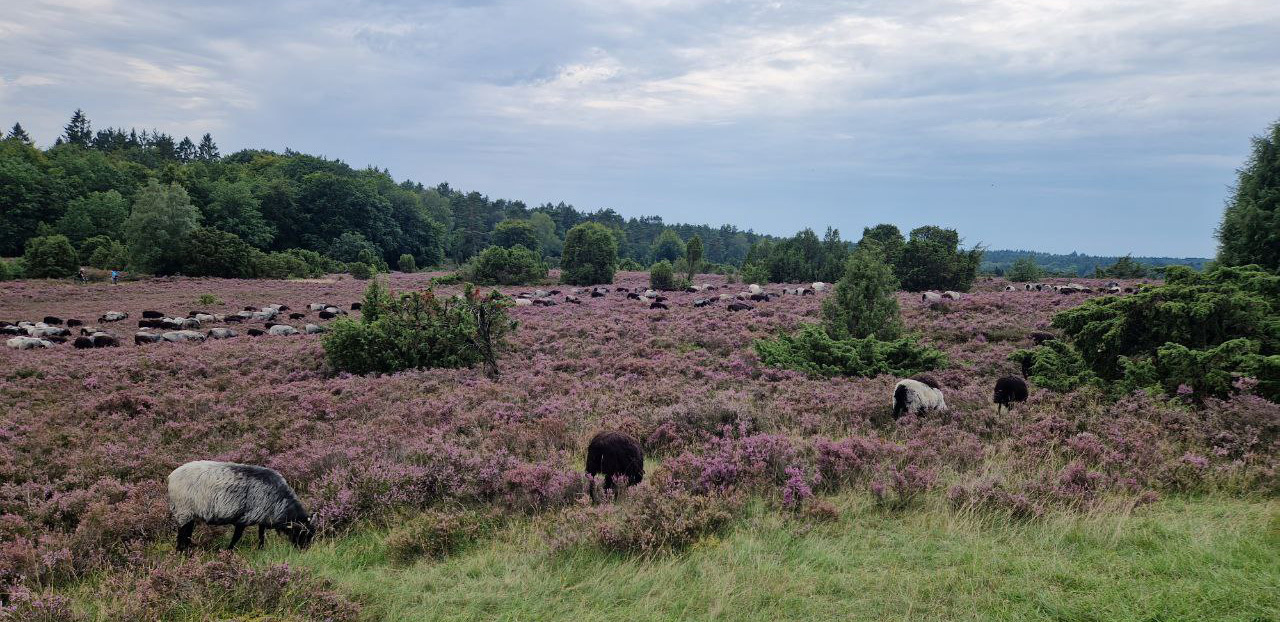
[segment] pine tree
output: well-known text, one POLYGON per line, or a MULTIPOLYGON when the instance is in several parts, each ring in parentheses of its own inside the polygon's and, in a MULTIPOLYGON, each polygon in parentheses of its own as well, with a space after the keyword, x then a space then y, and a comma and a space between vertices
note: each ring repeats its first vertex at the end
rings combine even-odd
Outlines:
POLYGON ((211 137, 210 133, 205 133, 202 138, 197 148, 196 155, 197 159, 206 162, 210 162, 219 158, 218 148, 211 137))
POLYGON ((822 309, 823 325, 829 336, 835 339, 841 339, 874 337, 881 340, 893 340, 901 337, 902 327, 896 295, 897 283, 892 268, 884 261, 882 249, 873 246, 858 247, 846 262, 844 274, 837 284, 833 296, 823 301, 822 309))
POLYGON ((89 121, 81 109, 76 109, 72 117, 69 122, 65 127, 65 142, 87 147, 92 137, 91 127, 89 121))
POLYGON ((176 153, 179 160, 185 163, 194 160, 196 156, 196 147, 189 137, 184 137, 178 144, 176 153))
POLYGON ((15 122, 7 137, 9 139, 14 139, 29 145, 33 144, 32 140, 20 123, 15 122))
POLYGON ((1238 180, 1217 232, 1219 244, 1218 260, 1221 264, 1231 266, 1258 264, 1273 272, 1280 271, 1280 121, 1270 127, 1267 135, 1253 138, 1253 150, 1249 160, 1239 172, 1238 180))
POLYGON ((703 244, 700 236, 694 235, 686 245, 686 258, 688 273, 688 280, 692 281, 697 271, 699 264, 702 260, 703 252, 703 244))

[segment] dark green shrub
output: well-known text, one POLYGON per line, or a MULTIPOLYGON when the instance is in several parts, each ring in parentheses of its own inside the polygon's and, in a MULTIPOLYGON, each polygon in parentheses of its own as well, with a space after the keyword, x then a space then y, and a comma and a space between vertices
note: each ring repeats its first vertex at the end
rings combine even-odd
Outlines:
MULTIPOLYGON (((1280 277, 1254 266, 1221 267, 1202 274, 1180 266, 1171 266, 1166 284, 1131 295, 1095 298, 1055 316, 1052 323, 1068 337, 1090 370, 1106 381, 1117 381, 1127 374, 1133 383, 1150 383, 1154 372, 1159 385, 1167 389, 1184 383, 1219 395, 1227 376, 1249 376, 1269 369, 1264 359, 1280 354, 1280 277), (1253 344, 1236 343, 1218 351, 1219 347, 1236 340, 1245 340, 1253 344), (1185 381, 1198 374, 1204 375, 1198 383, 1185 381), (1180 345, 1185 351, 1167 346, 1180 345)), ((1272 399, 1280 397, 1273 389, 1259 393, 1272 399)), ((1263 378, 1258 378, 1267 387, 1274 386, 1263 378)))
POLYGON ((27 240, 23 259, 25 278, 65 278, 77 274, 80 266, 77 253, 66 236, 61 235, 36 236, 27 240))
POLYGON ((262 278, 282 279, 293 278, 306 278, 313 275, 313 271, 304 260, 292 253, 256 253, 255 258, 255 276, 262 278))
POLYGON ((613 232, 603 225, 593 222, 586 222, 573 227, 566 235, 561 265, 562 271, 562 281, 567 284, 580 285, 592 285, 612 283, 618 259, 617 254, 618 244, 613 232))
POLYGON ((306 277, 319 277, 329 274, 343 271, 343 267, 341 263, 312 250, 295 248, 285 251, 285 254, 295 257, 305 263, 307 267, 306 277))
POLYGON ((1085 385, 1098 384, 1099 380, 1076 349, 1065 341, 1055 340, 1035 348, 1015 351, 1010 355, 1009 359, 1020 364, 1026 377, 1033 385, 1051 390, 1066 392, 1085 385))
POLYGON ((540 245, 538 232, 529 220, 506 220, 498 223, 493 232, 493 245, 505 248, 512 248, 520 246, 538 253, 540 245))
POLYGON ((873 376, 884 374, 907 376, 944 367, 947 361, 945 354, 936 349, 921 345, 911 338, 883 341, 873 338, 832 339, 822 327, 807 323, 796 333, 789 335, 783 334, 772 340, 756 340, 754 348, 762 363, 771 367, 790 369, 820 376, 873 376))
POLYGON ((1176 395, 1180 386, 1190 387, 1196 396, 1228 397, 1232 393, 1234 381, 1243 376, 1259 379, 1257 393, 1266 396, 1280 395, 1280 355, 1264 357, 1258 353, 1259 346, 1256 341, 1247 339, 1234 339, 1212 348, 1193 350, 1179 344, 1170 343, 1158 348, 1154 357, 1135 359, 1123 358, 1121 362, 1124 376, 1120 384, 1124 391, 1147 388, 1157 388, 1170 395, 1176 395))
POLYGON ((496 355, 505 343, 505 336, 516 327, 505 313, 510 301, 495 291, 484 297, 468 285, 462 296, 442 298, 430 291, 402 293, 398 296, 389 293, 375 280, 367 289, 359 320, 341 318, 333 323, 323 345, 331 365, 336 369, 357 374, 376 372, 389 373, 408 369, 438 367, 455 368, 484 363, 489 374, 496 375, 496 355))
POLYGON ((509 249, 497 246, 490 246, 471 260, 458 271, 463 280, 483 285, 513 285, 534 283, 546 278, 547 268, 534 252, 522 246, 516 246, 509 249))
POLYGON ((180 272, 190 276, 210 276, 228 278, 250 278, 256 275, 258 255, 262 254, 234 234, 213 229, 197 228, 186 235, 182 242, 180 254, 180 272))
POLYGON ((955 230, 932 226, 925 226, 912 230, 895 267, 895 271, 903 288, 909 291, 942 290, 968 291, 976 277, 983 253, 979 247, 967 251, 960 249, 959 235, 955 230))
POLYGON ((770 280, 768 267, 761 263, 751 263, 743 266, 741 273, 741 282, 748 284, 767 284, 770 280))
POLYGON ((14 280, 17 279, 22 278, 22 272, 20 267, 16 261, 12 262, 0 259, 0 281, 14 280))
POLYGON ((673 229, 664 229, 653 244, 651 251, 651 256, 655 262, 667 261, 669 263, 684 257, 686 253, 685 245, 678 234, 673 229))
POLYGON ((401 254, 397 263, 398 268, 401 272, 408 273, 412 273, 417 272, 417 266, 413 255, 405 253, 407 254, 401 254))
POLYGON ((1037 281, 1044 278, 1044 272, 1038 265, 1033 257, 1024 257, 1015 260, 1011 267, 1005 272, 1005 277, 1012 282, 1028 282, 1037 281))
POLYGON ((367 280, 373 277, 376 273, 372 267, 368 264, 363 262, 354 262, 349 264, 348 265, 348 271, 353 277, 359 280, 367 280))
POLYGON ((675 288, 673 268, 670 262, 665 259, 654 264, 650 270, 650 288, 657 290, 671 290, 675 288))
POLYGON ((837 339, 874 337, 883 340, 892 340, 901 336, 902 328, 896 295, 897 283, 891 267, 884 262, 879 248, 860 247, 847 260, 842 277, 837 283, 833 295, 823 300, 822 313, 824 327, 830 336, 837 339))

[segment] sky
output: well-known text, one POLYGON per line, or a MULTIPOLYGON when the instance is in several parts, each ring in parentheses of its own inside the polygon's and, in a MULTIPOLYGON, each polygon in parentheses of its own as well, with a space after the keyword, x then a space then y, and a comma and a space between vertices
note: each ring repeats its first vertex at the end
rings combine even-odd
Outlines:
POLYGON ((1280 118, 1280 6, 1275 0, 891 0, 854 2, 722 0, 233 1, 137 0, 5 0, 0 16, 0 125, 20 121, 39 145, 51 145, 74 109, 83 108, 95 127, 156 128, 177 136, 211 133, 224 154, 244 148, 291 149, 390 170, 394 176, 537 204, 563 201, 585 210, 611 208, 626 216, 659 215, 669 222, 725 224, 776 235, 835 226, 850 240, 880 221, 908 229, 931 223, 956 228, 968 245, 1110 255, 1213 256, 1213 232, 1251 139, 1280 118))

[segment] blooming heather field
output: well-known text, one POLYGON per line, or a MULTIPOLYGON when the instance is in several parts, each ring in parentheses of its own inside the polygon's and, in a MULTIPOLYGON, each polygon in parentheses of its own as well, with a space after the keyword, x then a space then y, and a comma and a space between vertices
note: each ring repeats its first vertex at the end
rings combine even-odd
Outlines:
MULTIPOLYGON (((185 561, 170 553, 175 530, 167 518, 163 479, 177 464, 203 458, 263 464, 281 471, 318 518, 321 555, 334 555, 331 543, 381 528, 429 507, 474 506, 537 532, 518 544, 528 555, 592 546, 632 555, 619 565, 659 559, 687 533, 749 533, 761 513, 812 527, 840 520, 851 494, 894 521, 927 511, 998 516, 1032 525, 1059 516, 1130 516, 1196 498, 1237 501, 1269 520, 1280 485, 1280 406, 1247 394, 1195 410, 1186 404, 1136 395, 1111 405, 1093 393, 1054 394, 1033 388, 1027 404, 998 416, 989 401, 994 379, 1019 371, 1006 357, 1059 312, 1092 295, 1002 291, 1004 281, 982 282, 964 299, 928 307, 916 295, 899 294, 905 325, 947 353, 951 365, 938 373, 951 413, 889 422, 893 378, 815 379, 759 366, 751 341, 817 320, 821 297, 785 296, 740 313, 691 306, 703 294, 674 293, 670 310, 653 310, 618 293, 553 307, 517 307, 510 312, 520 322, 495 383, 476 370, 426 370, 379 377, 355 377, 330 371, 318 335, 243 337, 199 344, 133 345, 131 335, 144 308, 182 316, 193 310, 226 313, 277 302, 301 311, 315 301, 350 307, 367 283, 346 278, 309 281, 153 280, 110 285, 38 281, 0 283, 0 319, 37 321, 47 315, 93 321, 108 310, 128 311, 131 319, 103 327, 120 332, 121 348, 0 351, 0 578, 13 605, 73 620, 70 602, 98 602, 102 619, 201 619, 199 612, 159 613, 173 600, 201 601, 216 584, 250 611, 296 618, 381 616, 376 593, 286 567, 255 563, 246 543, 236 556, 203 555, 185 561), (641 440, 650 458, 645 482, 629 491, 620 509, 582 506, 582 454, 588 438, 601 428, 621 428, 641 440), (199 305, 202 294, 215 295, 223 304, 199 305), (661 534, 650 538, 615 531, 624 529, 661 534)), ((1255 584, 1235 586, 1260 597, 1210 610, 1263 620, 1275 608, 1276 565, 1255 584)), ((395 291, 426 286, 429 273, 384 277, 395 291)), ((198 542, 208 550, 225 541, 226 531, 200 529, 198 542)), ((620 273, 618 286, 647 285, 647 273, 620 273)))

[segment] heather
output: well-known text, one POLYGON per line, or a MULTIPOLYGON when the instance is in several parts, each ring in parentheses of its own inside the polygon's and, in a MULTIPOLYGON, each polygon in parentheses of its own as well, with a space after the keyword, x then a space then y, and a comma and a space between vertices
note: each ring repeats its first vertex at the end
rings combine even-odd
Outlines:
MULTIPOLYGON (((947 359, 933 374, 943 386, 951 412, 887 422, 895 374, 834 378, 765 366, 753 344, 819 322, 824 295, 781 296, 740 313, 691 306, 702 293, 670 292, 670 310, 651 309, 616 292, 572 304, 510 308, 519 326, 500 355, 501 378, 491 381, 480 368, 408 369, 376 376, 334 371, 320 335, 246 337, 192 344, 0 352, 0 577, 12 599, 71 597, 86 604, 96 581, 141 582, 175 572, 199 575, 227 530, 198 528, 196 559, 174 562, 163 482, 170 469, 188 460, 204 458, 263 464, 283 473, 322 528, 318 551, 297 555, 320 572, 380 573, 379 569, 350 569, 337 552, 380 530, 393 529, 395 546, 422 576, 445 576, 492 555, 530 555, 550 576, 574 575, 577 561, 621 582, 620 567, 653 574, 652 564, 684 567, 696 558, 729 556, 714 543, 730 541, 785 557, 784 535, 795 529, 818 535, 797 544, 811 557, 825 540, 846 551, 889 556, 893 543, 857 543, 834 532, 868 520, 885 538, 957 537, 947 521, 1009 520, 1010 539, 1065 523, 1133 515, 1158 533, 1172 505, 1206 498, 1248 514, 1269 506, 1280 488, 1280 406, 1257 395, 1257 383, 1239 380, 1220 398, 1131 392, 1114 399, 1094 384, 1057 392, 1034 384, 1029 402, 997 414, 989 401, 994 378, 1020 371, 1011 354, 1030 345, 1029 333, 1050 329, 1053 316, 1099 294, 1003 291, 1004 281, 979 281, 970 295, 930 305, 907 293, 896 294, 904 326, 947 359), (623 491, 614 505, 585 504, 581 453, 591 435, 602 428, 622 429, 642 442, 650 459, 644 482, 623 491), (515 526, 472 534, 459 516, 412 520, 451 508, 496 515, 515 526)), ((367 282, 328 276, 309 280, 153 279, 112 286, 46 281, 5 282, 0 287, 0 319, 36 319, 49 314, 90 321, 109 310, 234 311, 247 305, 330 303, 345 309, 362 298, 367 282)), ((254 592, 239 598, 248 612, 286 608, 306 620, 306 609, 291 597, 254 592)), ((389 290, 424 292, 436 272, 384 276, 389 290)), ((332 576, 339 587, 367 606, 373 589, 332 576)), ((614 282, 629 288, 648 286, 648 273, 624 272, 614 282)), ((464 292, 462 286, 435 285, 436 297, 464 292)), ((273 536, 266 558, 287 554, 273 536)), ((700 275, 696 281, 724 286, 724 277, 700 275)), ((1181 535, 1198 529, 1184 523, 1169 529, 1181 535)), ((901 567, 924 574, 918 559, 901 567)), ((270 572, 252 562, 242 571, 270 572)))

